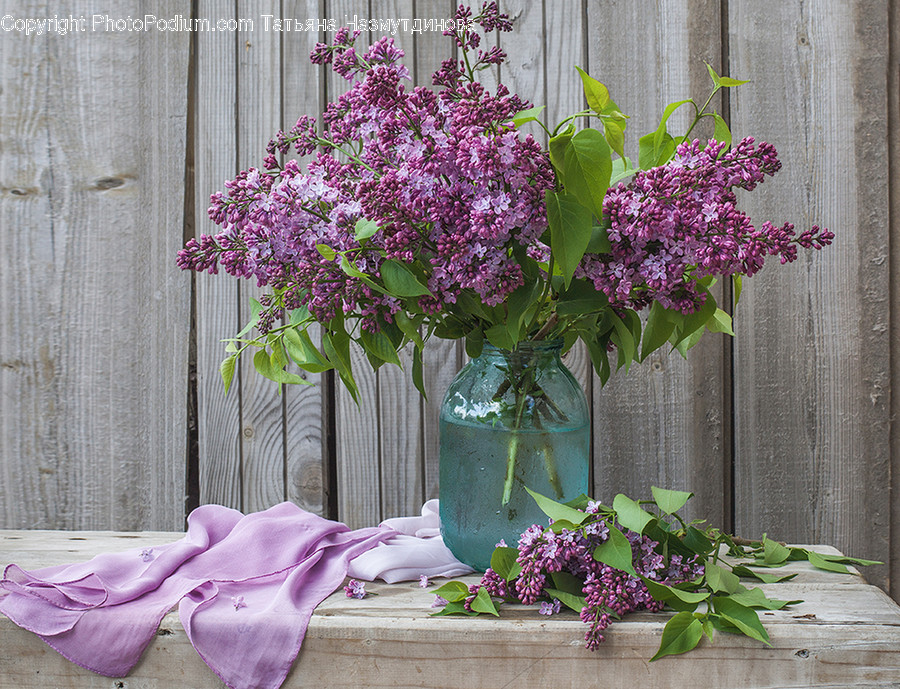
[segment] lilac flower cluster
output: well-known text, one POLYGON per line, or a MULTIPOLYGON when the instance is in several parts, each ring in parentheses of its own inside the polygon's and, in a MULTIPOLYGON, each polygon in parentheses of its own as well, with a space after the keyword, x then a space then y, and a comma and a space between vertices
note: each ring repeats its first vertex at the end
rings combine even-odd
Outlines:
POLYGON ((664 307, 690 314, 702 305, 704 297, 693 278, 739 274, 753 275, 761 268, 767 255, 779 255, 783 264, 797 259, 797 247, 820 249, 832 241, 834 234, 815 226, 795 238, 793 225, 787 223, 778 229, 767 221, 756 230, 747 215, 736 208, 735 188, 751 190, 781 168, 775 149, 764 141, 754 148, 754 139, 748 136, 730 151, 724 152, 725 144, 711 139, 702 150, 699 141, 681 143, 669 164, 635 174, 631 182, 609 190, 604 200, 603 211, 611 224, 608 234, 612 248, 608 254, 586 254, 575 275, 591 280, 597 290, 602 290, 613 304, 638 310, 657 300, 664 307))
POLYGON ((367 594, 365 587, 365 583, 354 579, 350 579, 347 585, 344 586, 345 595, 350 598, 359 599, 363 599, 367 594))
MULTIPOLYGON (((461 290, 473 290, 485 304, 496 305, 523 282, 522 270, 510 253, 512 244, 532 245, 547 227, 542 194, 555 180, 547 155, 530 135, 521 137, 509 120, 528 104, 501 85, 493 95, 473 80, 475 71, 504 59, 501 51, 478 51, 476 61, 445 62, 433 80, 442 89, 406 88, 409 72, 399 61, 404 54, 385 36, 360 55, 353 45, 359 33, 341 29, 331 45, 318 44, 311 56, 313 62, 330 65, 353 86, 326 108, 323 133, 317 133, 313 117, 302 117, 289 132, 279 132, 269 144, 263 170, 251 168, 225 184, 226 192, 212 195, 210 218, 223 228, 218 234, 190 240, 177 258, 181 268, 216 273, 219 266, 234 277, 255 278, 260 286, 270 286, 278 296, 262 303, 268 308, 261 321, 262 331, 285 311, 303 305, 322 323, 342 315, 360 315, 362 328, 373 331, 390 322, 401 301, 375 289, 341 265, 342 258, 367 275, 379 279, 381 264, 389 259, 426 266, 429 295, 419 298, 419 308, 433 314, 456 302, 461 290), (378 232, 362 241, 356 238, 355 227, 360 218, 378 223, 378 232), (295 160, 277 161, 293 147, 300 156, 318 153, 303 171, 295 160), (319 245, 325 245, 338 254, 322 255, 319 245)), ((490 2, 474 20, 485 31, 511 29, 508 19, 490 2)), ((465 50, 475 50, 480 43, 479 33, 465 29, 453 34, 465 50)), ((471 11, 461 7, 456 18, 471 23, 471 11)))
MULTIPOLYGON (((530 606, 543 597, 550 599, 542 603, 541 614, 551 614, 559 611, 559 603, 544 590, 554 586, 548 579, 556 572, 568 573, 582 581, 585 604, 580 613, 580 619, 589 626, 585 636, 586 647, 594 651, 604 639, 602 633, 614 619, 636 610, 660 611, 664 604, 654 599, 641 579, 596 560, 592 557, 595 549, 609 539, 609 527, 601 517, 587 521, 575 530, 563 529, 558 533, 535 524, 525 531, 519 539, 517 562, 522 568, 514 582, 508 582, 491 569, 486 571, 480 583, 491 596, 517 600, 530 606)), ((674 553, 667 561, 658 550, 659 544, 648 537, 626 529, 621 529, 631 544, 633 567, 640 576, 668 585, 697 580, 704 572, 703 558, 688 559, 674 553)), ((470 600, 477 594, 478 586, 470 588, 470 600)), ((586 511, 596 510, 597 505, 593 504, 586 511)))

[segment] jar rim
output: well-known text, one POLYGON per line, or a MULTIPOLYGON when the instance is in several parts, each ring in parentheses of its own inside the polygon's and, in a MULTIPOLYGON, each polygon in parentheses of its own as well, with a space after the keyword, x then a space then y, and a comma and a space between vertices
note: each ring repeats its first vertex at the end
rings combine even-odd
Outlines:
POLYGON ((501 353, 540 352, 551 352, 561 350, 564 342, 563 338, 555 338, 547 340, 524 340, 519 342, 514 350, 510 350, 497 347, 489 342, 484 342, 483 351, 501 353))

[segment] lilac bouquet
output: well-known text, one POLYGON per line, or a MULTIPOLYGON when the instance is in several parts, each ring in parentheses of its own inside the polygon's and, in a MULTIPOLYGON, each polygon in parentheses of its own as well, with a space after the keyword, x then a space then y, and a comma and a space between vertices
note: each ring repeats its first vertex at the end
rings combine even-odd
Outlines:
MULTIPOLYGON (((510 31, 510 22, 491 1, 477 14, 460 6, 450 35, 462 59, 445 61, 433 78, 434 89, 411 85, 402 52, 386 37, 358 53, 355 32, 338 30, 331 45, 318 45, 310 59, 330 66, 352 84, 349 91, 327 106, 320 132, 313 117, 303 116, 289 132, 277 132, 260 168, 244 171, 212 197, 210 217, 222 230, 190 240, 177 258, 181 268, 254 279, 269 291, 255 306, 253 322, 229 344, 221 372, 227 389, 238 357, 250 348, 257 372, 281 384, 307 382, 287 369, 290 362, 312 373, 335 369, 353 396, 357 396, 349 352, 351 340, 361 345, 373 367, 399 362, 398 349, 413 344, 412 379, 423 392, 422 351, 429 337, 464 339, 468 355, 477 356, 485 342, 510 352, 522 341, 561 338, 566 349, 581 339, 602 382, 609 378, 611 351, 620 369, 668 343, 683 354, 706 331, 731 332, 730 318, 708 291, 716 278, 740 279, 759 270, 768 255, 792 262, 799 248, 822 248, 834 235, 815 226, 797 235, 791 224, 755 226, 737 206, 736 189, 751 190, 781 167, 773 147, 747 138, 730 148, 731 136, 721 117, 690 100, 669 105, 657 130, 641 138, 637 169, 623 152, 626 121, 603 84, 580 70, 588 107, 551 129, 539 119, 541 111, 500 85, 493 94, 476 81, 478 72, 504 60, 501 49, 481 49, 481 32, 510 31), (684 136, 673 137, 665 126, 673 110, 693 106, 694 119, 684 136), (688 137, 696 124, 707 117, 715 121, 715 138, 705 143, 688 137), (530 123, 546 132, 548 147, 519 130, 530 123), (312 323, 323 325, 321 345, 306 333, 312 323), (599 127, 576 130, 575 120, 593 118, 599 127), (305 167, 288 155, 293 151, 310 159, 305 167), (260 336, 245 337, 254 325, 260 336), (637 312, 650 309, 643 323, 637 312)), ((741 83, 710 70, 714 91, 741 83)), ((510 381, 519 399, 531 392, 510 381)))

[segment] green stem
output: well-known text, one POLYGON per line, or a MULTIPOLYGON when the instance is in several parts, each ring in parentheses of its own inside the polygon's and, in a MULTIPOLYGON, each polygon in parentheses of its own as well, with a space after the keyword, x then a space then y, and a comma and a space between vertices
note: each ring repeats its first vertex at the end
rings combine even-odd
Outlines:
POLYGON ((563 491, 556 466, 555 457, 552 446, 548 443, 543 450, 544 465, 547 473, 549 482, 555 493, 558 500, 563 499, 563 491))
POLYGON ((689 127, 682 140, 686 140, 697 123, 701 120, 706 109, 714 96, 721 87, 716 86, 711 93, 702 107, 697 113, 693 121, 689 127))

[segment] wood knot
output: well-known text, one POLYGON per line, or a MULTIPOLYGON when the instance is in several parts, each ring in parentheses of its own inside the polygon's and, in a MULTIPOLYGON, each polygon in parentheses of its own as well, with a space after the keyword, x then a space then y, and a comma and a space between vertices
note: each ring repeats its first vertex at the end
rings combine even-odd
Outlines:
POLYGON ((243 429, 243 436, 248 439, 252 438, 254 435, 254 431, 252 427, 248 426, 243 429))
POLYGON ((125 184, 125 180, 115 177, 104 177, 97 180, 94 185, 96 189, 103 190, 113 189, 114 188, 119 187, 125 184))
POLYGON ((807 658, 809 655, 809 651, 806 649, 801 649, 796 652, 795 655, 800 658, 807 658))

